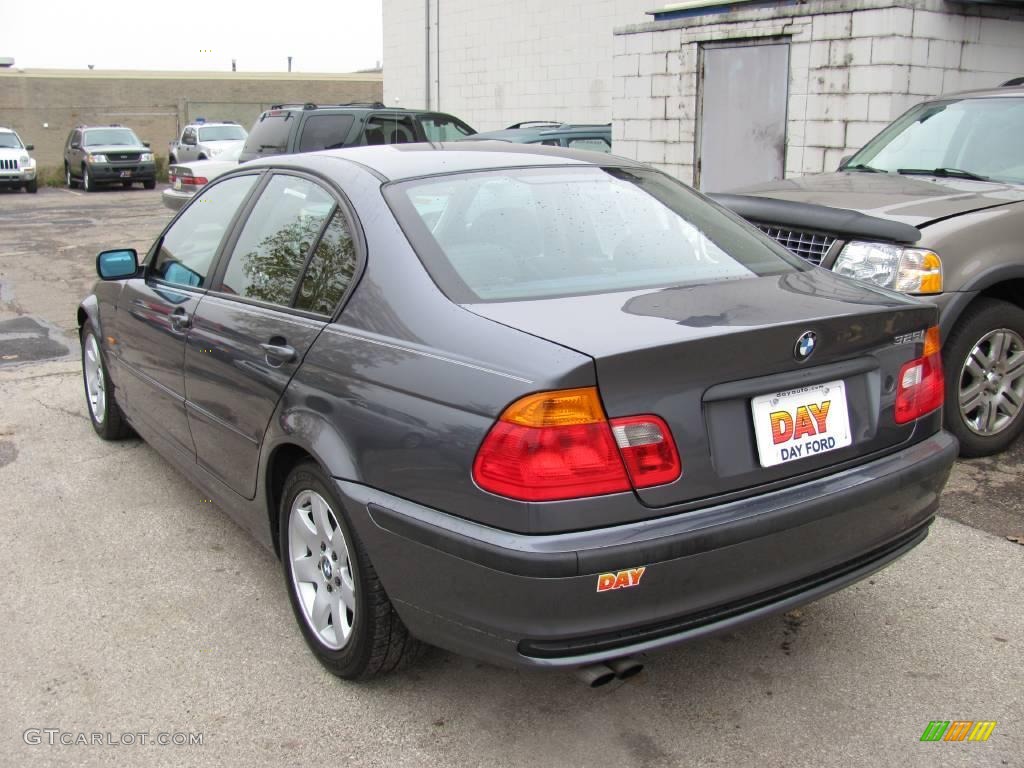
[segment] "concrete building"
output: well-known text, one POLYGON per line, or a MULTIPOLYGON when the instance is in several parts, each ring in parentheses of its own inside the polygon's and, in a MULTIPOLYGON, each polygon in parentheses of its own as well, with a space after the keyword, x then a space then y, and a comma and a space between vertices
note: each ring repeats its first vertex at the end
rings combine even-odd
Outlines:
POLYGON ((101 124, 118 123, 133 128, 142 140, 150 142, 155 152, 166 157, 167 143, 178 135, 179 127, 198 117, 235 120, 248 128, 263 109, 274 103, 289 102, 339 103, 353 101, 380 101, 382 97, 382 75, 378 72, 345 74, 208 72, 170 72, 0 69, 0 125, 11 127, 36 148, 34 154, 40 168, 59 168, 63 162, 63 145, 71 128, 78 124, 101 124))
POLYGON ((652 163, 684 181, 712 190, 789 175, 834 169, 841 157, 855 150, 904 109, 921 98, 973 87, 990 87, 1024 72, 1024 3, 911 0, 689 0, 648 14, 653 3, 622 0, 505 3, 493 0, 384 0, 385 101, 442 108, 484 131, 527 119, 555 119, 576 122, 613 122, 613 152, 652 163))

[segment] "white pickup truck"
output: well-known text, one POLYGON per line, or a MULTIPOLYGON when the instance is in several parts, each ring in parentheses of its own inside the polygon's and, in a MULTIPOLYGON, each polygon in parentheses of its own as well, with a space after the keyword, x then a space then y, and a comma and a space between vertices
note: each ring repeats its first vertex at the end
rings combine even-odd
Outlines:
POLYGON ((177 140, 170 142, 168 154, 170 164, 184 163, 199 160, 237 160, 248 134, 243 127, 233 122, 213 122, 197 121, 186 126, 177 140))

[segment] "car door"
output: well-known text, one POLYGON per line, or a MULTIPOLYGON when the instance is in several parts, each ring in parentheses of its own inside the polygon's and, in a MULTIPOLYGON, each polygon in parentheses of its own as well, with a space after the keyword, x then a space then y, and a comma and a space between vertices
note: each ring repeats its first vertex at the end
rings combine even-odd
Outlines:
POLYGON ((333 193, 311 177, 277 171, 267 179, 226 251, 213 286, 196 311, 185 354, 188 420, 200 465, 241 495, 251 499, 255 493, 260 447, 276 405, 310 346, 327 323, 353 271, 354 259, 350 224, 333 193))
POLYGON ((65 152, 65 163, 73 175, 79 174, 81 163, 81 152, 82 132, 77 129, 71 132, 65 152))
POLYGON ((188 127, 183 131, 181 145, 179 148, 178 158, 179 162, 189 162, 197 159, 198 155, 197 146, 197 133, 195 128, 188 127))
POLYGON ((256 185, 259 175, 251 174, 226 179, 215 183, 183 210, 166 230, 151 250, 141 277, 128 280, 121 293, 111 335, 119 369, 126 374, 119 376, 118 386, 122 391, 130 420, 149 434, 163 439, 175 450, 192 458, 195 454, 184 408, 185 390, 184 379, 185 343, 195 312, 207 290, 218 250, 229 233, 243 202, 256 185))

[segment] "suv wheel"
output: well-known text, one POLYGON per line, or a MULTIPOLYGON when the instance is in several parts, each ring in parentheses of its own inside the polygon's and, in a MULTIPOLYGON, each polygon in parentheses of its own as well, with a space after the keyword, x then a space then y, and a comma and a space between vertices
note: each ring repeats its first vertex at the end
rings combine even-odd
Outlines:
POLYGON ((25 190, 29 193, 37 193, 38 189, 38 179, 34 179, 26 183, 25 190))
POLYGON ((290 601, 304 639, 319 661, 332 673, 346 679, 368 678, 397 669, 416 657, 421 646, 408 632, 389 600, 365 549, 352 528, 345 510, 330 486, 330 481, 316 463, 305 463, 295 468, 287 479, 281 501, 279 538, 282 563, 290 601))
POLYGON ((70 168, 65 162, 65 178, 67 187, 70 189, 75 188, 76 184, 70 170, 70 168))
POLYGON ((960 440, 960 454, 966 457, 988 456, 1003 450, 1024 431, 1024 310, 1006 301, 982 298, 971 304, 958 321, 945 344, 944 361, 946 381, 945 419, 947 428, 960 440))
POLYGON ((96 188, 95 184, 92 180, 87 166, 83 166, 82 173, 82 185, 85 192, 95 192, 96 188))

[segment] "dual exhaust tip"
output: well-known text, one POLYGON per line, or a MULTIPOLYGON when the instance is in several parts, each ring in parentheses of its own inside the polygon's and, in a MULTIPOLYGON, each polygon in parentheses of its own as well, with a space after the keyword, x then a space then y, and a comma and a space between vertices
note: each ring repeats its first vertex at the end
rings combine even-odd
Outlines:
POLYGON ((634 657, 624 657, 607 662, 589 665, 575 670, 576 676, 590 688, 598 688, 608 684, 614 679, 625 680, 634 676, 643 670, 643 664, 634 657))

